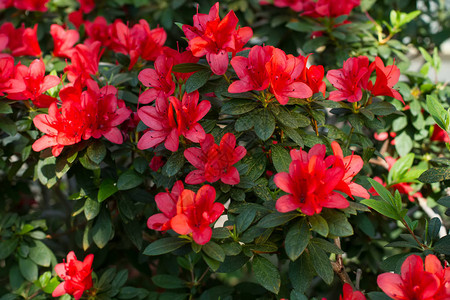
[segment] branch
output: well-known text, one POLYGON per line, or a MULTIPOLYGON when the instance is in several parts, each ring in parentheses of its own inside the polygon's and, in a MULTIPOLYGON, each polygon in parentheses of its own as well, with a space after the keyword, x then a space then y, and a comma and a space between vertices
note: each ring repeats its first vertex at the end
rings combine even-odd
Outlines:
MULTIPOLYGON (((336 260, 335 262, 331 262, 333 270, 337 275, 343 283, 347 283, 350 284, 353 289, 355 289, 355 287, 348 274, 345 270, 345 266, 344 266, 342 257, 341 253, 336 255, 336 260)), ((341 249, 341 245, 340 240, 339 238, 335 238, 334 241, 336 246, 340 249, 341 249)))

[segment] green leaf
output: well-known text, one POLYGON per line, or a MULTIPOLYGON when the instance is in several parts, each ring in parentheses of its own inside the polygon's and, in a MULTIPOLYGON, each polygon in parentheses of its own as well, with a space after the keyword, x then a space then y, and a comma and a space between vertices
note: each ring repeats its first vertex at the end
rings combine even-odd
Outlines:
POLYGON ((174 289, 183 288, 187 287, 186 282, 175 276, 162 274, 163 275, 157 275, 152 277, 152 280, 155 285, 162 288, 170 289, 174 289))
MULTIPOLYGON (((448 208, 450 208, 450 196, 446 196, 442 198, 440 198, 437 202, 437 203, 448 208)), ((1 246, 0 248, 1 250, 1 246)))
POLYGON ((278 212, 274 212, 269 214, 265 216, 258 222, 257 226, 261 228, 270 228, 282 225, 299 216, 299 213, 294 211, 295 212, 282 213, 278 212))
POLYGON ((398 215, 394 208, 392 206, 385 202, 373 199, 365 199, 360 202, 362 203, 373 209, 379 213, 383 215, 393 219, 398 220, 398 215))
POLYGON ((318 238, 314 238, 311 240, 311 244, 312 243, 320 248, 325 251, 331 253, 340 254, 344 254, 344 251, 343 251, 335 245, 324 239, 318 238))
POLYGON ((226 256, 225 260, 216 271, 216 272, 221 273, 230 273, 240 269, 248 262, 250 258, 242 253, 234 256, 226 256))
POLYGON ((327 210, 322 213, 322 216, 326 219, 329 229, 329 234, 340 237, 350 236, 353 235, 353 229, 347 218, 344 213, 334 210, 327 210))
POLYGON ((175 237, 168 237, 170 238, 165 238, 159 239, 147 246, 143 252, 144 255, 153 256, 161 255, 162 254, 169 253, 175 250, 188 243, 190 242, 188 240, 175 237))
POLYGON ((32 261, 38 265, 46 267, 50 266, 53 255, 52 251, 42 242, 37 240, 34 241, 34 246, 30 247, 29 253, 29 257, 32 261))
POLYGON ((290 128, 294 128, 305 127, 309 125, 310 125, 310 119, 307 117, 299 113, 290 111, 286 108, 282 106, 276 106, 276 109, 271 110, 274 112, 274 113, 277 120, 283 125, 290 128))
POLYGON ((93 143, 87 148, 87 154, 88 156, 94 163, 99 164, 102 162, 106 155, 106 148, 102 142, 101 141, 97 141, 93 143))
POLYGON ((437 100, 435 96, 429 95, 427 95, 426 103, 427 103, 428 110, 431 115, 439 127, 446 131, 450 128, 448 128, 448 123, 450 118, 448 113, 444 108, 441 103, 437 100))
POLYGON ((291 139, 293 141, 300 147, 302 147, 304 146, 304 142, 302 137, 298 131, 297 129, 289 128, 282 128, 285 135, 291 139))
POLYGON ((167 175, 169 177, 175 176, 181 169, 183 167, 185 160, 183 151, 179 151, 179 152, 174 153, 171 155, 162 169, 163 174, 167 175))
POLYGON ((46 286, 42 289, 45 293, 50 294, 53 292, 60 283, 57 277, 53 277, 46 286))
POLYGON ((149 165, 148 161, 143 157, 137 157, 133 162, 133 166, 136 171, 140 174, 142 174, 148 169, 149 165))
POLYGON ((253 110, 260 105, 256 101, 244 99, 233 99, 225 102, 224 103, 221 108, 221 114, 235 115, 239 115, 247 113, 253 110))
POLYGON ((197 90, 206 84, 206 83, 209 79, 211 75, 211 71, 208 69, 203 69, 193 74, 187 79, 185 87, 186 87, 186 93, 190 93, 197 90))
POLYGON ((291 157, 288 151, 283 147, 279 145, 272 145, 271 149, 272 153, 272 160, 275 168, 278 173, 285 172, 289 172, 289 166, 292 161, 291 157))
POLYGON ((309 254, 305 252, 294 262, 290 261, 289 268, 288 275, 289 273, 289 278, 294 289, 300 292, 305 292, 310 285, 311 279, 314 277, 315 273, 309 254))
POLYGON ((405 156, 409 153, 410 153, 413 147, 413 141, 406 131, 404 131, 395 137, 395 142, 396 140, 395 147, 400 156, 405 156))
POLYGON ((185 73, 189 73, 198 71, 203 70, 209 70, 207 66, 201 64, 191 63, 183 63, 175 65, 174 65, 172 69, 173 72, 185 73))
POLYGON ((248 114, 237 119, 235 123, 235 130, 238 132, 246 131, 251 129, 254 125, 254 122, 255 118, 253 114, 248 114))
POLYGON ((310 243, 308 246, 309 254, 310 254, 314 269, 317 273, 327 284, 331 284, 334 278, 334 273, 328 256, 322 249, 315 245, 310 243))
POLYGON ((118 189, 114 180, 110 178, 107 178, 102 181, 99 188, 97 199, 98 202, 101 202, 105 200, 114 194, 118 191, 118 189))
POLYGON ((208 243, 202 246, 202 249, 206 255, 207 254, 210 257, 220 262, 224 262, 225 258, 225 253, 223 249, 217 244, 211 241, 208 242, 208 243))
POLYGON ((19 268, 22 275, 25 279, 31 282, 32 282, 38 279, 38 266, 29 258, 24 259, 20 257, 19 258, 19 268))
POLYGON ((99 202, 88 197, 85 202, 84 207, 84 213, 87 221, 94 219, 99 213, 100 211, 100 206, 99 202))
POLYGON ((450 255, 450 235, 447 235, 438 240, 435 244, 433 248, 433 249, 435 252, 447 255, 450 255))
POLYGON ((5 116, 2 116, 0 119, 0 129, 11 136, 15 136, 17 133, 17 127, 15 123, 9 118, 5 116))
POLYGON ((424 183, 431 183, 438 182, 450 179, 450 167, 441 167, 437 168, 432 168, 428 170, 421 174, 418 180, 424 183))
POLYGON ((142 176, 138 175, 134 170, 127 170, 119 176, 118 180, 117 185, 118 190, 128 190, 136 187, 140 185, 143 181, 143 180, 142 176))
POLYGON ((308 220, 311 225, 312 230, 315 231, 321 235, 325 237, 327 237, 329 232, 329 228, 326 220, 321 216, 317 214, 310 216, 308 216, 308 220))
POLYGON ((367 110, 371 111, 374 115, 380 115, 384 116, 389 115, 397 111, 396 107, 388 102, 384 101, 379 101, 381 102, 375 102, 367 106, 366 109, 367 110))
POLYGON ((250 226, 254 219, 256 215, 256 211, 254 208, 250 207, 245 209, 237 216, 236 221, 236 229, 238 233, 242 233, 243 232, 250 226))
POLYGON ((5 102, 0 102, 0 114, 9 114, 13 112, 13 111, 9 104, 5 102))
POLYGON ((12 254, 17 247, 18 245, 18 239, 15 237, 12 238, 0 241, 0 260, 6 259, 8 256, 12 254))
POLYGON ((414 153, 409 153, 409 154, 398 159, 389 171, 388 178, 388 182, 389 184, 393 182, 400 183, 403 176, 408 170, 412 167, 415 156, 414 153))
POLYGON ((207 265, 212 269, 210 270, 216 271, 218 270, 221 264, 219 261, 213 259, 206 255, 202 254, 202 256, 207 265))
POLYGON ((289 257, 291 261, 295 261, 302 254, 309 242, 310 236, 309 226, 308 225, 305 218, 302 218, 300 221, 294 224, 290 227, 286 236, 285 243, 285 248, 287 256, 289 257))
POLYGON ((126 269, 119 271, 114 278, 111 284, 114 288, 118 288, 123 286, 126 282, 128 278, 128 270, 126 269))
POLYGON ((260 139, 264 141, 270 138, 272 135, 275 129, 275 119, 270 111, 266 109, 262 109, 257 112, 255 116, 256 118, 254 121, 254 129, 256 134, 260 139))
POLYGON ((94 225, 92 229, 92 236, 93 240, 95 243, 99 248, 103 248, 108 242, 112 237, 113 233, 113 228, 109 212, 105 209, 103 209, 96 220, 94 225))
POLYGON ((281 283, 280 275, 278 270, 270 261, 263 257, 255 256, 252 263, 255 281, 268 290, 276 294, 279 292, 281 283))

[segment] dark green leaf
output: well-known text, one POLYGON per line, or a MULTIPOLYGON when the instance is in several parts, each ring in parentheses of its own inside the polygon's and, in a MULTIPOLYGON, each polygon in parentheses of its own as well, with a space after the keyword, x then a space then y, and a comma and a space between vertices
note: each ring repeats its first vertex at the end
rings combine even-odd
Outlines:
POLYGON ((5 116, 2 116, 0 119, 0 129, 11 136, 12 136, 16 135, 17 131, 17 128, 15 123, 9 118, 5 116))
POLYGON ((447 235, 438 240, 432 249, 438 253, 444 254, 446 255, 450 255, 450 235, 447 235))
POLYGON ((290 227, 286 236, 285 243, 285 247, 286 253, 291 260, 294 261, 302 254, 309 242, 310 236, 309 226, 308 225, 305 218, 303 218, 298 222, 297 222, 290 227))
POLYGON ((263 257, 255 256, 252 263, 254 275, 256 282, 258 283, 268 290, 276 294, 278 294, 280 288, 281 282, 280 275, 278 270, 270 261, 263 257))
POLYGON ((185 282, 179 278, 174 276, 168 275, 162 274, 164 275, 157 275, 152 277, 152 280, 155 285, 162 288, 171 289, 185 288, 187 286, 185 282))
POLYGON ((31 282, 32 282, 38 279, 38 266, 29 258, 24 259, 20 257, 19 258, 19 268, 22 275, 25 279, 31 282))
POLYGON ((275 129, 275 119, 272 114, 271 112, 266 109, 262 109, 257 112, 256 117, 254 121, 254 129, 256 134, 260 139, 264 141, 270 138, 272 135, 275 129))
POLYGON ((84 207, 84 213, 87 221, 94 219, 99 213, 100 211, 100 206, 99 202, 88 197, 85 202, 84 207))
POLYGON ((329 229, 329 234, 340 237, 350 236, 353 235, 353 229, 347 218, 344 213, 334 210, 327 210, 322 213, 322 216, 326 219, 329 229))
POLYGON ((197 90, 206 84, 211 75, 211 71, 208 69, 202 69, 204 70, 200 70, 189 77, 186 82, 186 93, 190 93, 197 90))
POLYGON ((297 212, 279 213, 281 212, 274 212, 265 216, 258 222, 257 226, 263 228, 270 228, 282 225, 299 216, 299 213, 297 212))
POLYGON ((16 238, 9 238, 11 239, 2 240, 0 243, 0 260, 2 260, 6 258, 14 252, 18 245, 18 239, 16 238))
POLYGON ((209 266, 211 270, 216 271, 217 271, 221 264, 219 261, 215 260, 204 254, 202 254, 202 256, 207 265, 209 266))
POLYGON ((305 292, 310 285, 310 280, 314 277, 315 273, 309 254, 304 252, 295 262, 290 261, 289 268, 289 278, 294 289, 300 292, 305 292))
POLYGON ((29 251, 29 257, 32 261, 38 265, 46 267, 49 267, 50 265, 53 254, 52 252, 43 242, 35 240, 34 242, 34 246, 31 246, 29 251))
POLYGON ((192 63, 183 63, 175 65, 174 65, 172 69, 173 72, 185 73, 189 73, 198 71, 208 69, 208 67, 204 65, 200 64, 192 63))
POLYGON ((225 258, 225 253, 223 249, 217 244, 211 241, 206 244, 202 246, 202 250, 210 257, 220 262, 224 262, 225 258))
POLYGON ((183 151, 179 151, 179 152, 172 154, 172 156, 168 159, 166 163, 163 167, 162 170, 163 174, 167 175, 169 177, 175 176, 180 170, 183 167, 185 160, 183 151))
POLYGON ((258 107, 259 103, 255 101, 251 100, 241 99, 234 99, 224 102, 221 109, 221 114, 235 115, 239 115, 244 114, 253 110, 257 107, 258 107))
POLYGON ((216 272, 221 273, 230 273, 240 269, 243 266, 248 262, 250 258, 247 256, 241 253, 241 254, 233 256, 226 256, 225 260, 216 271, 216 272))
POLYGON ((100 213, 98 217, 95 222, 95 224, 92 229, 92 236, 93 240, 95 243, 99 248, 103 248, 108 242, 111 238, 113 233, 113 228, 109 212, 105 209, 103 209, 100 213))
POLYGON ((13 112, 13 111, 9 104, 5 102, 0 102, 0 114, 9 114, 13 112))
POLYGON ((99 164, 102 162, 106 155, 106 148, 102 142, 101 141, 97 141, 93 143, 87 148, 87 154, 88 156, 94 163, 99 164))
POLYGON ((343 251, 335 245, 324 239, 318 238, 313 238, 311 241, 311 243, 313 243, 320 248, 325 251, 329 253, 342 254, 344 254, 344 251, 343 251))
POLYGON ((143 253, 145 255, 151 256, 155 256, 171 252, 175 250, 188 243, 190 242, 188 240, 175 237, 168 237, 170 238, 165 238, 159 239, 155 241, 146 247, 143 253))
POLYGON ((289 170, 289 166, 292 161, 291 157, 288 151, 283 147, 279 145, 274 145, 271 147, 272 153, 272 160, 275 168, 278 173, 284 172, 288 172, 289 170))
POLYGON ((110 178, 107 178, 102 181, 99 188, 97 199, 98 202, 101 202, 105 200, 114 194, 118 191, 118 189, 114 180, 110 178))
POLYGON ((379 101, 381 102, 376 102, 371 104, 366 107, 366 109, 370 111, 374 114, 376 115, 380 115, 384 116, 389 115, 398 110, 393 105, 388 102, 384 101, 379 101))
POLYGON ((126 283, 128 276, 128 270, 126 269, 119 271, 114 278, 111 284, 114 288, 118 288, 122 286, 126 283))
POLYGON ((333 281, 334 275, 334 273, 328 256, 322 249, 317 246, 313 244, 309 244, 308 246, 309 254, 310 254, 314 269, 317 273, 325 282, 325 283, 329 284, 333 281))
POLYGON ((251 207, 245 209, 237 216, 236 221, 236 228, 238 233, 242 233, 243 232, 250 226, 254 219, 256 215, 256 210, 251 207))
POLYGON ((413 141, 406 131, 404 131, 395 137, 395 142, 396 140, 395 147, 397 151, 400 156, 405 156, 409 153, 410 153, 413 147, 413 141))
POLYGON ((252 128, 253 128, 254 124, 255 116, 252 114, 248 114, 237 119, 235 123, 235 130, 238 132, 240 132, 248 130, 252 128))
POLYGON ((310 222, 312 229, 321 235, 325 237, 327 237, 329 232, 329 228, 326 220, 321 216, 317 214, 310 216, 308 216, 308 221, 310 222))
POLYGON ((142 176, 138 175, 134 170, 127 170, 119 176, 118 180, 117 185, 118 190, 128 190, 138 186, 143 182, 143 180, 142 176))
POLYGON ((433 168, 428 170, 421 174, 418 180, 424 183, 431 183, 438 182, 450 179, 450 167, 441 167, 437 168, 433 168))

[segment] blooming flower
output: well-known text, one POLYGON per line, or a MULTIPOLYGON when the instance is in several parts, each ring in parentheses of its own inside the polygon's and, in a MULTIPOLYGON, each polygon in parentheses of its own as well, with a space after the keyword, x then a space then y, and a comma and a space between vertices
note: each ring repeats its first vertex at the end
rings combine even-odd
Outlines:
POLYGON ((370 69, 375 68, 376 74, 376 81, 374 85, 371 81, 368 84, 367 90, 371 92, 373 96, 388 96, 396 99, 400 101, 405 104, 402 97, 399 92, 392 87, 398 82, 400 75, 400 71, 397 66, 393 65, 387 66, 385 68, 383 61, 378 57, 376 57, 374 62, 371 64, 370 69))
POLYGON ((346 283, 345 283, 343 287, 343 295, 340 295, 340 300, 366 300, 366 298, 362 292, 358 291, 353 291, 353 289, 350 284, 346 283))
POLYGON ((287 212, 299 209, 306 215, 312 215, 321 212, 323 207, 332 208, 345 208, 349 206, 349 202, 345 199, 343 195, 337 192, 349 193, 348 187, 342 186, 347 173, 344 164, 335 164, 337 158, 334 156, 329 156, 325 158, 326 146, 318 144, 311 148, 308 153, 302 150, 290 150, 292 161, 289 167, 289 173, 282 172, 275 175, 274 181, 277 186, 288 194, 280 197, 276 203, 276 209, 280 212, 287 212))
POLYGON ((147 104, 156 99, 160 101, 165 101, 168 96, 172 95, 175 89, 175 84, 172 79, 172 75, 173 59, 164 55, 160 55, 156 60, 154 64, 154 69, 149 68, 143 70, 139 73, 138 78, 144 85, 151 88, 142 93, 139 97, 139 103, 147 104))
POLYGON ((77 260, 75 253, 72 251, 67 254, 67 259, 64 263, 60 263, 55 266, 55 271, 60 278, 64 280, 64 282, 61 282, 55 289, 52 294, 53 297, 59 297, 65 294, 73 295, 76 300, 80 299, 84 291, 89 290, 92 286, 92 264, 94 257, 93 253, 86 256, 83 262, 77 260))
POLYGON ((149 164, 150 169, 155 172, 157 172, 160 168, 164 166, 165 162, 164 163, 163 157, 159 156, 154 156, 151 160, 149 164))
POLYGON ((433 128, 433 132, 431 137, 430 138, 431 141, 438 141, 446 143, 450 143, 450 138, 447 132, 440 127, 436 124, 435 124, 433 128))
POLYGON ((78 1, 80 4, 80 10, 85 14, 87 14, 91 12, 95 7, 95 1, 93 0, 78 0, 78 1))
POLYGON ((94 19, 93 23, 87 20, 84 22, 86 33, 88 37, 83 44, 90 45, 96 41, 100 41, 102 46, 107 47, 109 46, 111 41, 110 32, 110 26, 105 18, 101 16, 99 16, 94 19))
POLYGON ((396 300, 426 300, 447 299, 450 294, 450 267, 443 269, 439 261, 435 256, 430 254, 426 257, 425 264, 425 271, 422 258, 417 255, 411 255, 406 258, 401 267, 401 274, 387 273, 380 274, 377 279, 378 286, 390 297, 396 300))
POLYGON ((56 86, 60 83, 60 79, 56 76, 50 75, 45 76, 45 66, 42 60, 36 59, 31 63, 29 67, 19 64, 16 67, 15 74, 15 78, 21 81, 25 84, 26 88, 24 91, 16 93, 10 93, 8 96, 9 99, 18 100, 23 100, 30 99, 37 107, 49 107, 52 102, 56 101, 56 98, 42 94, 46 91, 56 86))
POLYGON ((202 245, 207 243, 211 239, 212 231, 210 225, 217 220, 224 210, 224 205, 215 201, 216 193, 215 189, 209 185, 204 185, 196 193, 190 190, 183 190, 177 203, 177 215, 172 218, 170 223, 173 230, 178 233, 183 235, 188 234, 192 234, 193 240, 198 244, 202 245))
MULTIPOLYGON (((177 50, 172 49, 168 47, 167 46, 164 50, 164 54, 172 58, 174 62, 174 65, 176 65, 184 63, 197 63, 199 60, 199 58, 194 56, 190 50, 180 52, 177 50)), ((172 72, 178 80, 185 82, 194 72, 184 73, 176 72, 172 72)))
POLYGON ((23 80, 17 79, 15 78, 14 65, 14 58, 7 54, 0 54, 0 96, 2 96, 6 93, 18 93, 22 92, 27 88, 23 80))
POLYGON ((48 0, 14 0, 14 6, 18 9, 32 11, 39 11, 44 12, 48 10, 49 9, 45 5, 50 1, 48 0))
POLYGON ((233 165, 243 158, 246 154, 246 149, 242 146, 236 147, 236 137, 231 133, 227 133, 222 138, 220 145, 215 144, 213 136, 211 134, 207 134, 204 140, 200 142, 201 148, 192 147, 185 150, 184 154, 187 160, 197 169, 188 174, 185 181, 188 184, 198 184, 207 181, 212 183, 218 181, 219 179, 224 183, 232 185, 238 184, 240 180, 239 174, 237 170, 233 165))
POLYGON ((74 82, 77 78, 81 76, 83 84, 86 80, 91 79, 91 75, 96 75, 98 71, 99 62, 104 50, 100 50, 101 43, 97 41, 92 43, 91 45, 78 44, 72 54, 71 59, 71 64, 64 68, 64 72, 67 72, 67 76, 70 82, 74 82))
POLYGON ((70 58, 74 50, 74 45, 78 42, 79 38, 79 34, 77 30, 66 30, 61 26, 56 24, 52 24, 50 28, 50 34, 52 35, 54 42, 54 46, 53 55, 57 57, 70 58))
POLYGON ((158 208, 161 212, 150 217, 147 222, 147 228, 160 231, 166 231, 171 229, 171 219, 176 216, 177 212, 177 203, 181 194, 184 190, 184 186, 181 180, 178 180, 174 185, 171 192, 168 191, 160 193, 155 196, 155 201, 158 208))
POLYGON ((35 24, 33 28, 25 28, 23 23, 22 27, 15 29, 13 24, 9 22, 4 22, 0 28, 0 34, 8 35, 8 47, 11 51, 12 56, 23 56, 27 55, 32 56, 40 56, 42 53, 37 38, 37 34, 38 24, 35 24))
POLYGON ((218 75, 222 75, 226 72, 228 65, 228 53, 231 52, 233 56, 242 49, 245 44, 252 36, 254 31, 249 27, 243 27, 236 30, 238 20, 234 11, 230 11, 221 21, 219 15, 219 1, 210 10, 209 15, 197 13, 193 18, 193 26, 185 25, 182 28, 189 42, 188 50, 192 51, 192 54, 197 57, 201 57, 205 56, 210 66, 213 73, 218 75))
POLYGON ((327 17, 330 18, 336 18, 342 15, 349 15, 352 9, 360 5, 360 0, 343 0, 339 1, 329 0, 319 0, 315 1, 311 0, 306 0, 308 1, 304 1, 303 8, 304 12, 302 14, 303 16, 307 16, 315 18, 327 17))

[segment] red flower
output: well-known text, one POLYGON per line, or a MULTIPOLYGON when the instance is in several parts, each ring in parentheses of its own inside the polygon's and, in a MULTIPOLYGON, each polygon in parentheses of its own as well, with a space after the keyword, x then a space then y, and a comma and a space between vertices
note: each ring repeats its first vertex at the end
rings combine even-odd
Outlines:
POLYGON ((186 92, 183 96, 182 101, 179 100, 175 97, 170 97, 169 100, 173 107, 176 112, 176 118, 178 125, 178 133, 186 138, 191 141, 197 143, 201 142, 205 137, 205 132, 202 126, 198 123, 209 111, 211 107, 210 101, 204 100, 199 103, 199 94, 198 90, 188 94, 186 92))
POLYGON ((450 267, 448 266, 444 268, 442 267, 441 263, 438 258, 434 255, 431 254, 426 256, 425 261, 425 271, 434 274, 438 278, 440 282, 440 286, 439 290, 435 293, 435 300, 443 300, 450 299, 450 267))
POLYGON ((67 256, 67 261, 63 263, 60 263, 55 266, 55 271, 60 278, 64 280, 64 282, 61 282, 52 293, 52 297, 59 297, 65 294, 73 295, 76 300, 80 299, 84 291, 89 290, 92 286, 92 264, 94 257, 93 253, 86 256, 83 262, 79 261, 72 250, 67 256))
MULTIPOLYGON (((191 51, 184 51, 180 52, 176 50, 167 47, 165 48, 164 49, 164 54, 172 58, 174 62, 174 65, 185 63, 197 63, 200 59, 194 56, 193 56, 191 51)), ((195 72, 186 73, 174 72, 172 70, 172 72, 178 80, 185 82, 191 75, 195 73, 195 72)))
POLYGON ((387 66, 385 68, 383 61, 378 57, 376 57, 374 62, 371 64, 370 69, 375 68, 376 74, 376 81, 374 85, 372 82, 369 82, 367 89, 371 92, 373 96, 387 96, 392 97, 400 101, 405 104, 402 97, 399 92, 392 87, 398 82, 400 75, 400 71, 397 66, 393 65, 387 66))
POLYGON ((15 29, 12 23, 6 22, 0 28, 0 34, 5 34, 8 38, 8 48, 10 49, 13 56, 23 56, 27 55, 32 56, 40 56, 42 53, 37 38, 37 28, 38 24, 35 24, 33 28, 25 28, 23 23, 21 28, 15 29))
POLYGON ((162 212, 151 216, 148 220, 147 223, 148 228, 153 230, 164 231, 171 229, 171 219, 177 215, 177 203, 181 194, 184 190, 184 186, 181 180, 178 180, 174 185, 171 192, 168 191, 160 193, 155 196, 155 201, 159 210, 162 212))
MULTIPOLYGON (((378 276, 377 281, 378 286, 390 297, 396 300, 433 300, 437 299, 436 296, 443 296, 438 293, 441 283, 439 277, 432 273, 424 270, 423 259, 417 255, 409 255, 403 263, 401 269, 401 275, 392 273, 384 273, 378 276)), ((436 271, 435 266, 435 261, 428 259, 426 262, 425 269, 436 271)))
POLYGON ((87 14, 91 12, 95 7, 95 1, 93 0, 78 0, 78 1, 80 4, 80 10, 85 14, 87 14))
POLYGON ((51 103, 55 102, 56 98, 51 97, 42 93, 56 86, 60 83, 60 79, 56 76, 50 75, 45 76, 45 66, 42 60, 36 59, 27 67, 19 63, 16 67, 16 73, 15 78, 25 83, 26 87, 24 91, 17 93, 10 93, 8 96, 9 99, 18 100, 23 100, 30 99, 37 107, 49 107, 51 103))
POLYGON ((209 185, 204 185, 196 193, 190 190, 183 190, 177 204, 177 215, 171 219, 171 227, 176 232, 183 235, 192 234, 193 240, 198 244, 202 245, 207 243, 211 239, 212 231, 210 225, 217 220, 224 210, 224 205, 215 201, 216 193, 215 189, 209 185))
POLYGON ((334 87, 339 90, 330 92, 329 99, 335 101, 347 100, 350 102, 356 102, 362 99, 362 81, 370 76, 369 71, 369 61, 367 57, 363 56, 349 58, 345 61, 342 69, 332 70, 328 71, 326 77, 334 87))
POLYGON ((292 161, 289 168, 289 173, 283 172, 275 175, 274 181, 277 186, 288 194, 281 197, 277 200, 276 209, 280 212, 287 212, 299 209, 306 215, 312 215, 321 212, 323 207, 334 208, 345 208, 349 206, 349 202, 341 194, 334 191, 337 190, 346 193, 339 186, 345 177, 345 170, 343 166, 333 165, 336 160, 335 156, 330 156, 325 159, 326 147, 317 143, 308 153, 302 150, 291 150, 291 155, 292 161))
POLYGON ((362 168, 364 163, 360 156, 353 154, 349 156, 343 157, 343 153, 341 148, 339 144, 334 140, 331 144, 334 156, 336 157, 335 165, 344 168, 345 172, 341 182, 338 185, 336 189, 343 191, 350 196, 356 196, 368 199, 370 198, 370 196, 366 189, 360 185, 352 181, 362 168))
POLYGON ((154 69, 147 68, 143 70, 139 73, 138 78, 144 85, 151 88, 142 93, 139 97, 139 102, 145 104, 149 103, 156 99, 158 101, 165 101, 171 95, 172 95, 175 89, 175 84, 172 79, 172 75, 173 59, 161 54, 156 60, 154 64, 154 69))
POLYGON ((83 23, 84 22, 83 17, 83 12, 80 10, 72 12, 68 15, 68 19, 78 30, 83 23))
POLYGON ((14 0, 14 6, 18 9, 32 11, 39 11, 44 12, 48 10, 49 9, 45 6, 49 0, 14 0))
POLYGON ((91 79, 91 75, 96 75, 98 71, 98 67, 103 51, 104 50, 100 50, 101 44, 100 42, 95 42, 88 46, 83 44, 78 44, 75 48, 71 57, 71 65, 64 68, 64 72, 67 72, 67 76, 70 82, 74 82, 77 78, 81 76, 83 84, 86 80, 91 79))
POLYGON ((219 145, 215 144, 213 136, 209 134, 200 143, 202 149, 193 147, 185 150, 184 154, 187 160, 197 169, 189 173, 184 181, 188 184, 199 184, 206 181, 212 183, 217 181, 220 179, 224 184, 234 185, 239 183, 240 179, 238 171, 233 165, 242 159, 246 154, 246 149, 242 146, 236 147, 236 137, 231 133, 227 133, 223 137, 219 145))
POLYGON ((318 93, 322 93, 323 96, 325 96, 326 89, 326 85, 324 81, 323 82, 324 74, 324 67, 321 65, 312 65, 311 67, 307 68, 306 69, 306 80, 304 81, 311 89, 313 93, 314 94, 318 93))
POLYGON ((325 17, 334 18, 338 17, 342 15, 346 15, 350 14, 351 10, 356 7, 360 5, 360 0, 342 0, 338 1, 330 0, 321 0, 315 1, 309 0, 305 1, 302 15, 317 18, 325 17))
MULTIPOLYGON (((297 12, 299 12, 303 10, 303 8, 304 2, 307 0, 274 0, 273 3, 274 6, 279 7, 288 7, 293 10, 297 12)), ((261 2, 266 2, 264 1, 260 1, 261 4, 266 4, 261 2)))
POLYGON ((231 59, 231 64, 236 73, 239 78, 239 80, 233 82, 228 88, 228 92, 233 93, 241 93, 253 90, 261 91, 268 88, 270 79, 265 66, 271 59, 274 47, 270 46, 254 46, 250 51, 248 57, 236 56, 231 59))
POLYGON ((146 20, 140 20, 139 23, 134 25, 131 29, 120 20, 116 20, 111 26, 111 41, 110 48, 114 51, 130 56, 130 62, 129 69, 131 69, 135 64, 140 56, 144 59, 149 60, 153 60, 163 53, 163 45, 167 37, 166 32, 161 28, 151 30, 146 20))
POLYGON ((90 45, 96 41, 100 41, 102 46, 109 47, 111 41, 110 32, 110 26, 105 18, 101 16, 97 16, 93 22, 87 21, 84 22, 86 33, 88 37, 83 44, 90 45))
POLYGON ((150 169, 154 171, 155 172, 157 172, 160 168, 164 166, 165 162, 164 163, 163 157, 159 156, 154 156, 151 161, 149 165, 150 169))
POLYGON ((228 67, 228 53, 231 52, 233 56, 242 49, 245 44, 252 37, 253 33, 251 27, 236 28, 238 21, 234 11, 230 11, 221 21, 219 15, 219 1, 210 10, 209 15, 197 13, 193 18, 193 26, 185 25, 182 28, 189 42, 189 50, 197 57, 201 57, 205 56, 214 74, 223 75, 226 71, 228 67))
POLYGON ((270 60, 266 65, 266 70, 269 76, 270 84, 270 91, 276 98, 280 104, 284 105, 288 103, 289 97, 298 98, 310 98, 313 94, 311 88, 304 83, 295 80, 300 77, 306 65, 305 59, 295 57, 292 55, 286 55, 285 52, 279 49, 275 48, 272 56, 270 60))
POLYGON ((15 78, 14 58, 7 54, 0 54, 0 96, 2 96, 6 93, 19 93, 25 91, 26 86, 23 80, 15 78))
POLYGON ((340 300, 366 300, 366 298, 362 292, 358 291, 353 291, 353 289, 350 284, 346 283, 345 283, 343 287, 343 295, 340 295, 340 300))
POLYGON ((13 0, 0 0, 0 8, 1 10, 6 9, 12 6, 13 6, 13 0))
POLYGON ((436 124, 435 124, 433 128, 433 132, 431 137, 430 140, 433 141, 438 141, 446 143, 450 143, 450 138, 447 132, 441 128, 436 124))
POLYGON ((52 24, 50 28, 50 34, 52 35, 54 42, 54 46, 53 55, 57 57, 70 58, 72 55, 74 50, 73 46, 78 42, 79 38, 79 34, 77 30, 66 30, 61 26, 56 24, 52 24))

